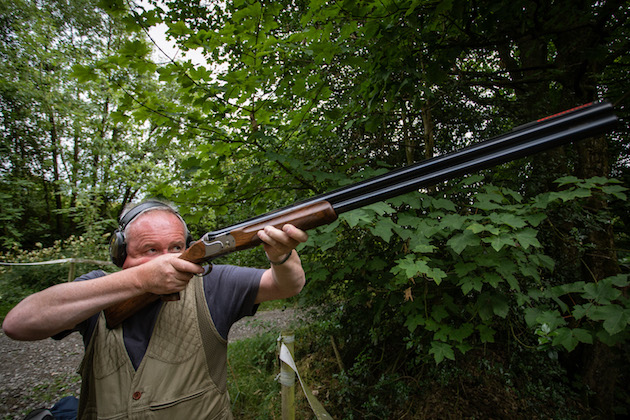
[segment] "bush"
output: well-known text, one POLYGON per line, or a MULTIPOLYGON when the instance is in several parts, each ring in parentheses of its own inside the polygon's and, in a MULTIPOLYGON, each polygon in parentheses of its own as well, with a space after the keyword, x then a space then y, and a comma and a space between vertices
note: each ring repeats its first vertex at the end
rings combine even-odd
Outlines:
MULTIPOLYGON (((0 266, 0 317, 3 318, 10 309, 25 297, 55 284, 67 281, 70 271, 70 263, 54 263, 56 264, 12 266, 0 266)), ((56 241, 52 247, 43 248, 40 243, 38 248, 30 251, 14 248, 10 251, 0 255, 0 261, 14 263, 39 263, 70 258, 85 259, 103 261, 103 264, 85 263, 75 263, 75 278, 82 274, 98 268, 114 269, 115 267, 109 264, 109 252, 104 237, 102 243, 80 237, 73 236, 63 241, 56 241)))
MULTIPOLYGON (((412 194, 343 214, 336 223, 319 229, 318 234, 311 235, 303 259, 309 268, 309 280, 304 298, 310 303, 323 304, 333 303, 338 307, 337 327, 330 330, 339 340, 347 370, 339 379, 341 392, 335 397, 353 409, 386 416, 388 412, 375 409, 389 400, 376 396, 384 389, 396 392, 398 379, 411 388, 419 380, 417 372, 433 365, 458 366, 482 349, 511 347, 523 353, 534 349, 543 358, 573 351, 577 346, 600 342, 612 346, 626 346, 630 337, 630 300, 623 292, 630 283, 629 275, 624 273, 594 282, 567 280, 559 271, 556 261, 546 255, 540 232, 553 234, 555 229, 547 214, 559 208, 570 208, 578 260, 589 251, 585 230, 598 223, 617 222, 608 214, 588 208, 583 200, 596 194, 626 202, 625 189, 613 181, 599 178, 584 180, 568 177, 558 181, 560 190, 526 199, 516 191, 487 184, 481 185, 482 177, 471 176, 449 189, 430 194, 412 194)), ((342 417, 361 416, 357 411, 347 411, 342 417)))

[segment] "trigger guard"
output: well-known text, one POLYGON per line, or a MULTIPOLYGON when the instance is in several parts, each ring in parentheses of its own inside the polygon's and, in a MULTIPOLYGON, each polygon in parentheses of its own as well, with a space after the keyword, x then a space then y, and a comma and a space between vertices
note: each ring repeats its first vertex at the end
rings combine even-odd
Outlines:
POLYGON ((208 274, 212 271, 213 266, 212 264, 208 264, 204 272, 200 274, 193 274, 197 277, 203 277, 208 274))

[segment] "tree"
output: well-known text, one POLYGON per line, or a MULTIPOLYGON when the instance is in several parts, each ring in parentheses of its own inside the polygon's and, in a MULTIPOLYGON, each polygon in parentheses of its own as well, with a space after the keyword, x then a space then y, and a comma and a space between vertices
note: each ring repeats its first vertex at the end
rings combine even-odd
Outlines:
MULTIPOLYGON (((167 105, 177 118, 159 120, 196 149, 163 193, 188 204, 187 211, 205 224, 201 212, 212 206, 220 224, 244 218, 381 171, 452 150, 526 122, 605 96, 614 101, 624 119, 627 97, 619 87, 627 83, 628 2, 562 2, 370 1, 238 1, 195 4, 176 0, 145 10, 134 6, 135 20, 142 28, 161 21, 168 25, 170 35, 183 48, 202 50, 215 67, 175 62, 157 69, 163 80, 180 82, 180 99, 193 109, 167 105)), ((411 371, 429 358, 442 363, 479 346, 508 343, 515 325, 527 333, 530 344, 539 348, 573 350, 580 343, 603 341, 611 345, 627 342, 626 302, 619 289, 627 286, 627 277, 619 277, 611 226, 576 202, 578 193, 589 196, 589 208, 606 210, 605 197, 626 198, 619 187, 591 177, 609 175, 609 166, 624 176, 628 168, 617 163, 623 146, 618 143, 627 129, 623 127, 615 137, 595 139, 506 166, 435 189, 428 195, 415 195, 345 215, 340 222, 313 235, 307 296, 318 302, 343 301, 342 326, 346 354, 359 382, 380 385, 385 373, 365 361, 389 344, 392 365, 411 371), (610 292, 619 302, 597 300, 593 286, 610 292), (566 240, 575 232, 587 239, 588 247, 566 240), (574 306, 562 303, 573 294, 583 299, 574 306), (611 325, 602 313, 615 314, 619 322, 611 325), (598 310, 577 314, 588 303, 598 310), (562 177, 575 174, 590 181, 562 177)), ((602 397, 613 394, 601 384, 614 382, 613 376, 587 383, 602 397)), ((611 403, 604 398, 597 405, 609 414, 611 403)))
POLYGON ((112 229, 112 219, 121 206, 146 192, 151 183, 159 183, 178 155, 156 145, 152 137, 157 127, 142 126, 145 118, 137 91, 150 91, 155 97, 169 88, 156 85, 156 81, 133 68, 115 72, 115 65, 106 59, 116 51, 124 54, 141 48, 148 55, 151 50, 127 30, 121 20, 107 15, 92 1, 14 1, 2 3, 0 66, 3 81, 0 88, 2 162, 0 185, 3 218, 2 249, 6 250, 18 244, 28 249, 38 242, 47 243, 79 233, 97 237, 112 229), (103 64, 102 71, 96 69, 98 63, 103 64))

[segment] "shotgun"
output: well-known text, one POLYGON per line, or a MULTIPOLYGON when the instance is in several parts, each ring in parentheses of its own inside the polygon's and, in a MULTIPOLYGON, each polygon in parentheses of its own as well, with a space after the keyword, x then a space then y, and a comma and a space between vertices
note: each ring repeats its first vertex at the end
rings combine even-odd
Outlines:
MULTIPOLYGON (((207 233, 199 240, 194 243, 179 257, 192 262, 203 263, 232 252, 253 248, 261 243, 256 233, 268 225, 280 228, 288 222, 303 230, 308 230, 333 222, 339 214, 423 188, 470 173, 488 168, 565 144, 608 132, 614 128, 618 119, 614 114, 612 105, 603 101, 586 104, 518 127, 511 131, 457 151, 436 157, 371 178, 294 204, 253 218, 219 230, 207 233)), ((108 328, 114 328, 125 319, 161 297, 154 294, 145 294, 105 309, 108 328)), ((177 300, 178 293, 162 298, 166 300, 177 300)))

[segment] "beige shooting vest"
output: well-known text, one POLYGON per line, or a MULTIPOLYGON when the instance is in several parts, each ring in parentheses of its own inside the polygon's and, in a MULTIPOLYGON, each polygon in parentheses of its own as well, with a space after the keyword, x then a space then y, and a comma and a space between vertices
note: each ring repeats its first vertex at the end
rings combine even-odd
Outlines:
POLYGON ((171 420, 232 419, 226 383, 227 379, 227 342, 218 333, 212 321, 203 292, 203 282, 194 278, 188 288, 180 293, 181 300, 162 305, 145 355, 136 372, 124 346, 122 326, 111 330, 106 327, 102 312, 80 368, 82 385, 78 419, 158 419, 171 420))

